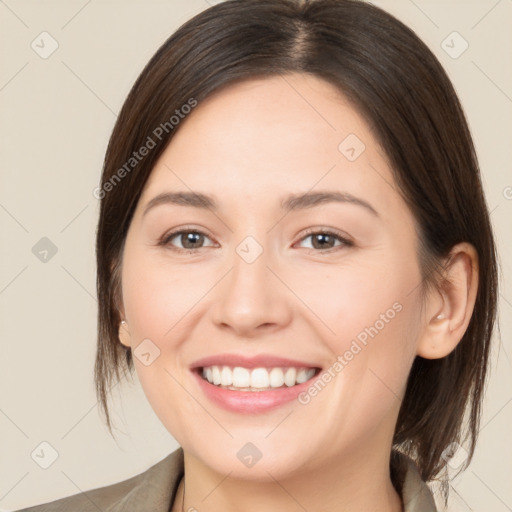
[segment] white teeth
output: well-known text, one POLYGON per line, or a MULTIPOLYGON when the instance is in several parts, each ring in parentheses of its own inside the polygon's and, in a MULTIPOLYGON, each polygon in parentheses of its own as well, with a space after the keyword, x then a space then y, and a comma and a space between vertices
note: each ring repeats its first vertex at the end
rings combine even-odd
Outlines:
MULTIPOLYGON (((233 376, 233 385, 237 387, 250 387, 251 383, 250 371, 245 368, 239 367, 235 367, 232 372, 233 376)), ((226 368, 231 369, 228 367, 224 367, 226 368)))
POLYGON ((264 368, 257 368, 252 370, 251 375, 251 387, 260 388, 265 388, 269 387, 270 381, 269 375, 268 371, 264 368))
POLYGON ((283 386, 285 382, 285 378, 283 372, 280 368, 273 368, 269 374, 270 386, 274 388, 283 386))
POLYGON ((218 385, 221 383, 221 376, 219 368, 220 367, 214 366, 212 368, 212 380, 213 384, 218 385))
POLYGON ((297 372, 295 368, 292 367, 287 369, 285 374, 284 376, 284 380, 285 384, 289 387, 295 385, 296 381, 296 376, 297 372))
POLYGON ((221 385, 226 386, 232 385, 233 383, 233 377, 232 373, 228 367, 223 367, 221 371, 221 385))
POLYGON ((207 381, 215 385, 219 385, 227 388, 248 391, 256 391, 283 387, 285 386, 290 387, 305 382, 313 377, 315 373, 315 368, 296 368, 292 367, 284 368, 277 367, 273 368, 255 368, 251 370, 243 367, 215 366, 203 368, 202 375, 207 381))
POLYGON ((308 380, 311 377, 308 377, 308 374, 306 369, 302 368, 297 372, 297 376, 296 379, 297 383, 302 383, 308 380))

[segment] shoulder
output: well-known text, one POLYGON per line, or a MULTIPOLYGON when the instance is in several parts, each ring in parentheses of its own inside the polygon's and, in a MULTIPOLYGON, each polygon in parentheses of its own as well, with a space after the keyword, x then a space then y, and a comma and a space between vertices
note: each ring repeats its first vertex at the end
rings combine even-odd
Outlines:
POLYGON ((145 471, 128 479, 106 486, 89 490, 47 503, 23 509, 15 512, 68 512, 73 509, 82 512, 96 512, 100 510, 106 512, 126 512, 133 511, 148 507, 155 512, 167 512, 174 498, 178 484, 183 473, 183 448, 179 448, 145 471))

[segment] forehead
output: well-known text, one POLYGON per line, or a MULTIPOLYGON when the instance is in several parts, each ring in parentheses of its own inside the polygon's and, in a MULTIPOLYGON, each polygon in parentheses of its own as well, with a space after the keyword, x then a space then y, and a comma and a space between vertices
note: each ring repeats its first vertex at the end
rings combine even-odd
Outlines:
POLYGON ((390 208, 388 203, 397 200, 393 176, 382 151, 365 120, 340 91, 326 81, 312 75, 294 73, 236 83, 217 91, 199 104, 181 123, 178 130, 156 164, 145 187, 142 199, 148 199, 165 188, 182 190, 187 188, 207 192, 220 197, 230 193, 238 195, 282 195, 286 192, 303 192, 315 187, 336 189, 377 198, 384 208, 390 208))
POLYGON ((193 135, 201 152, 201 146, 240 160, 257 160, 263 156, 271 156, 278 160, 285 157, 288 162, 314 156, 335 159, 339 156, 338 144, 348 133, 358 133, 361 139, 370 139, 370 134, 364 120, 350 105, 347 99, 330 84, 312 75, 294 73, 236 83, 215 93, 199 104, 180 128, 171 144, 176 147, 187 137, 193 135), (313 150, 320 145, 327 153, 313 150))

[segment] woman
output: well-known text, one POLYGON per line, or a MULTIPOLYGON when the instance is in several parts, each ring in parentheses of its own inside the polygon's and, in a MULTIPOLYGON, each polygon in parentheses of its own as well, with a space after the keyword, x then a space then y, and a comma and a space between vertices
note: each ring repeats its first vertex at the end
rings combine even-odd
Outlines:
POLYGON ((373 5, 353 0, 230 0, 199 13, 168 39, 143 70, 123 106, 110 140, 97 197, 102 200, 97 235, 99 334, 95 373, 97 390, 110 429, 107 394, 112 382, 134 367, 152 408, 182 447, 143 473, 125 481, 26 510, 84 510, 135 511, 230 510, 431 512, 437 510, 427 483, 439 477, 457 448, 469 464, 474 450, 496 307, 497 279, 495 248, 475 153, 465 118, 451 83, 436 58, 409 28, 373 5))

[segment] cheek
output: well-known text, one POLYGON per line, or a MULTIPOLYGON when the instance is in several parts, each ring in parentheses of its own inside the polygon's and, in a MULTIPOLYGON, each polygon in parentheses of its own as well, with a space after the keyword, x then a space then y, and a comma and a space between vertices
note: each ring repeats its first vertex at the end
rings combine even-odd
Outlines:
POLYGON ((156 257, 144 248, 127 244, 127 250, 122 269, 123 301, 131 332, 132 350, 137 373, 145 394, 153 408, 164 424, 168 425, 171 417, 174 426, 177 417, 193 411, 195 403, 179 384, 187 378, 188 367, 191 357, 187 343, 198 323, 198 317, 207 301, 207 293, 214 286, 216 279, 211 268, 193 269, 169 264, 165 257, 156 257), (155 351, 158 355, 151 364, 146 366, 137 357, 137 347, 149 339, 156 347, 155 351), (179 412, 169 412, 169 404, 180 403, 179 412))
POLYGON ((333 349, 344 350, 353 338, 362 339, 378 336, 385 339, 384 333, 399 332, 414 324, 406 319, 413 314, 416 319, 417 299, 413 291, 420 282, 420 275, 415 260, 399 261, 391 256, 382 254, 353 264, 347 261, 338 266, 332 265, 307 269, 290 275, 294 291, 303 301, 317 318, 321 320, 327 329, 322 331, 322 335, 329 339, 333 349))
POLYGON ((416 292, 410 293, 412 287, 404 276, 398 280, 388 272, 387 276, 380 275, 381 280, 370 283, 364 279, 344 279, 342 283, 331 282, 329 287, 334 298, 320 310, 324 315, 323 320, 335 331, 336 335, 323 336, 323 341, 330 349, 333 359, 327 370, 333 376, 325 388, 329 391, 311 394, 310 398, 304 397, 304 404, 310 401, 318 415, 328 415, 330 423, 340 425, 340 439, 349 439, 356 444, 371 435, 376 426, 385 421, 393 426, 404 394, 410 369, 415 356, 415 340, 418 332, 420 306, 416 292), (351 291, 348 286, 341 288, 336 285, 348 283, 355 286, 351 291))
POLYGON ((415 355, 416 338, 419 330, 421 305, 418 297, 420 278, 419 269, 414 258, 406 261, 391 257, 382 257, 364 265, 332 269, 322 275, 316 275, 314 284, 311 276, 301 286, 297 293, 329 329, 319 327, 319 332, 334 358, 339 364, 332 371, 342 377, 335 380, 337 389, 336 395, 343 401, 350 395, 354 414, 358 409, 361 416, 379 414, 393 406, 405 388, 408 373, 415 355))
POLYGON ((195 275, 192 281, 188 275, 186 269, 179 269, 163 262, 161 258, 153 258, 149 255, 135 249, 123 263, 123 301, 133 334, 139 337, 170 340, 175 332, 181 330, 187 321, 187 312, 199 301, 206 291, 210 280, 206 277, 202 279, 195 275))
POLYGON ((127 252, 123 262, 122 278, 123 286, 123 302, 130 329, 135 368, 143 391, 155 413, 173 436, 181 438, 184 430, 182 426, 187 424, 186 416, 193 412, 193 404, 189 395, 184 393, 181 384, 186 367, 181 361, 183 355, 179 349, 183 338, 190 325, 190 318, 194 315, 186 314, 204 291, 184 277, 186 273, 176 271, 150 257, 147 250, 130 247, 127 242, 127 252), (148 365, 136 355, 142 352, 139 347, 147 346, 148 340, 158 348, 150 350, 152 360, 148 365))

